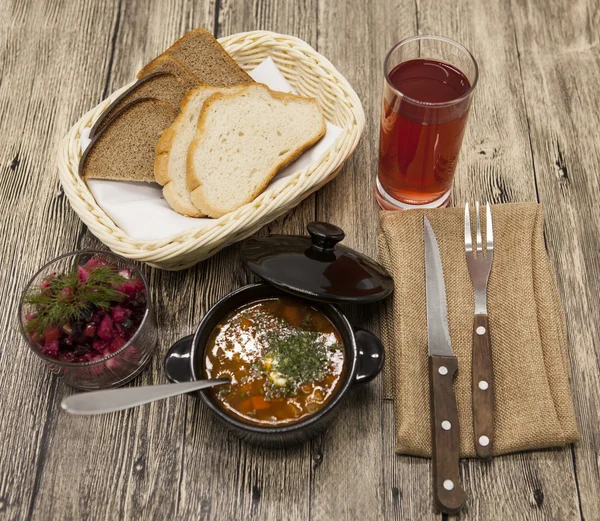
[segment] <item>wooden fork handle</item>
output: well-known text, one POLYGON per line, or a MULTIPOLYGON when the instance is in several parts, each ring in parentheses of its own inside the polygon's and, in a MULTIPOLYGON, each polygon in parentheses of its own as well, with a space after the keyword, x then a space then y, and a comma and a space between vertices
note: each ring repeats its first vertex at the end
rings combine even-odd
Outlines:
POLYGON ((473 422, 475 449, 477 455, 480 459, 488 460, 492 457, 494 438, 494 382, 489 324, 488 315, 475 315, 473 331, 472 376, 472 400, 473 422))

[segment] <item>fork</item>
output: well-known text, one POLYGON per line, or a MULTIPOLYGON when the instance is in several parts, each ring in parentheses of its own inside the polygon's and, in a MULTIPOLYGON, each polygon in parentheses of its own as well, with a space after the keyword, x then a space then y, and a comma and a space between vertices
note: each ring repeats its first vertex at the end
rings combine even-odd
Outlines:
POLYGON ((473 333, 472 372, 472 403, 475 450, 478 457, 488 461, 492 455, 494 436, 494 385, 490 333, 487 311, 487 286, 493 260, 493 248, 494 244, 491 212, 489 203, 486 203, 486 251, 483 250, 480 215, 480 204, 476 201, 476 247, 472 242, 472 236, 469 203, 465 207, 465 219, 464 223, 466 256, 469 273, 473 284, 475 301, 473 333))

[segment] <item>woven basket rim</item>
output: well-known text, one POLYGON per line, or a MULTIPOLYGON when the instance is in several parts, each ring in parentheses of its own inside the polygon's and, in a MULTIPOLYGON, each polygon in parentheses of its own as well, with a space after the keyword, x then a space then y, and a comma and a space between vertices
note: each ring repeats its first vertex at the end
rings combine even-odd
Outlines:
MULTIPOLYGON (((268 31, 249 31, 231 35, 218 40, 231 55, 252 53, 261 61, 270 55, 277 64, 283 54, 292 54, 295 62, 301 61, 303 68, 309 67, 311 74, 310 79, 319 85, 318 93, 335 100, 336 113, 343 113, 350 123, 322 157, 288 178, 286 183, 274 193, 260 194, 256 200, 218 219, 208 227, 188 230, 158 240, 137 240, 126 235, 97 204, 86 183, 77 175, 81 154, 79 139, 82 131, 93 123, 111 102, 135 82, 132 82, 117 90, 80 118, 61 141, 57 156, 59 178, 71 206, 94 235, 112 250, 130 259, 143 261, 155 266, 179 269, 200 261, 265 224, 290 209, 323 184, 332 178, 355 148, 364 128, 365 118, 361 102, 349 83, 329 61, 301 39, 268 31)), ((282 74, 286 75, 285 67, 278 64, 282 74)), ((324 113, 327 120, 327 111, 325 106, 324 113)))

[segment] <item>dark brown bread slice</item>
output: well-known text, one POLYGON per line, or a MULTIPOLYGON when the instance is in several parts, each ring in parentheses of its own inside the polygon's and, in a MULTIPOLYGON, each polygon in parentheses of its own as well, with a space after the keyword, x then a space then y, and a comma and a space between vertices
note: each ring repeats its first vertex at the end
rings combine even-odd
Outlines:
POLYGON ((171 73, 155 73, 139 80, 113 102, 103 113, 93 126, 90 132, 90 138, 94 137, 105 128, 111 118, 125 106, 135 100, 142 98, 152 98, 161 100, 167 102, 177 110, 184 96, 188 89, 185 83, 171 73))
POLYGON ((157 72, 163 72, 175 75, 183 81, 188 89, 198 86, 201 82, 192 72, 176 59, 164 53, 148 63, 138 74, 136 78, 141 79, 157 72))
POLYGON ((163 130, 171 125, 176 116, 176 110, 167 102, 150 98, 142 98, 133 101, 121 109, 108 123, 105 129, 94 138, 83 154, 79 166, 79 173, 85 179, 108 179, 113 180, 155 182, 154 173, 155 147, 163 130))
MULTIPOLYGON (((244 71, 240 67, 222 47, 209 31, 199 27, 189 32, 167 49, 157 60, 166 55, 175 59, 184 65, 201 83, 211 86, 224 87, 252 83, 252 78, 244 71)), ((152 61, 139 72, 138 77, 146 76, 148 70, 155 70, 152 61)))

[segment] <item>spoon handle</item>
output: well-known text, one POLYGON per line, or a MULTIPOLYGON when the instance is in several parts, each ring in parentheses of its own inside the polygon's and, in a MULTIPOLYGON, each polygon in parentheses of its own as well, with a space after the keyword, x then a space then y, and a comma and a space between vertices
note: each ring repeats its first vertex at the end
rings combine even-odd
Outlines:
POLYGON ((105 390, 75 394, 66 398, 62 401, 61 406, 68 413, 79 415, 92 415, 108 413, 123 410, 162 399, 215 386, 229 383, 229 379, 210 379, 183 383, 105 390))

